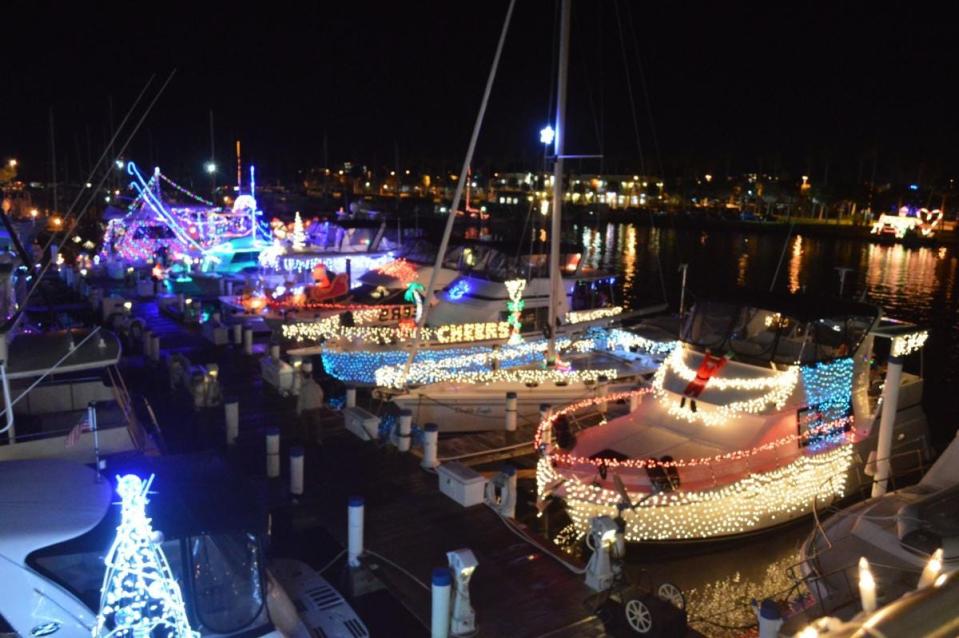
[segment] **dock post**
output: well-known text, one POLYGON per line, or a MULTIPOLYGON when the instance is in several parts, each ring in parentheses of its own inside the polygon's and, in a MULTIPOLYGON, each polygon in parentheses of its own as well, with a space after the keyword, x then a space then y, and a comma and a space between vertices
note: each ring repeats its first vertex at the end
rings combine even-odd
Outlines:
POLYGON ((437 567, 432 571, 431 606, 431 638, 448 638, 450 621, 450 601, 451 579, 449 569, 445 567, 437 567))
POLYGON ((145 358, 150 358, 150 352, 152 335, 152 331, 147 329, 143 331, 142 338, 142 348, 145 358))
POLYGON ((506 395, 505 418, 505 428, 507 432, 515 432, 517 428, 517 392, 508 392, 506 395))
POLYGON ((421 463, 421 467, 425 469, 431 470, 437 467, 438 463, 437 457, 438 439, 438 426, 434 423, 427 423, 424 428, 424 444, 423 457, 421 463))
POLYGON ((510 464, 504 464, 501 471, 506 476, 506 494, 502 495, 500 506, 500 512, 502 516, 515 520, 516 512, 517 490, 517 477, 516 468, 510 464))
POLYGON ((396 442, 397 448, 400 452, 409 452, 411 445, 412 411, 408 409, 404 409, 400 411, 398 427, 396 442))
POLYGON ((221 277, 218 280, 218 291, 220 296, 224 296, 226 293, 226 280, 221 277))
POLYGON ((304 492, 304 447, 296 446, 290 449, 290 493, 295 496, 302 496, 304 492))
POLYGON ((898 410, 898 400, 903 364, 903 357, 889 356, 882 394, 882 407, 880 424, 877 438, 876 461, 876 468, 872 490, 872 497, 882 496, 887 490, 887 482, 891 471, 890 458, 896 417, 898 410))
POLYGON ((639 387, 635 387, 629 397, 629 412, 632 413, 636 411, 640 406, 642 402, 643 395, 639 391, 639 387))
POLYGON ((345 402, 345 408, 351 408, 356 407, 356 388, 351 386, 346 387, 345 402))
POLYGON ((364 531, 364 517, 365 499, 361 496, 351 496, 348 502, 348 565, 352 568, 356 568, 360 567, 359 557, 364 553, 363 541, 364 531))
POLYGON ((278 478, 280 474, 280 430, 275 427, 271 427, 266 430, 266 454, 267 478, 278 478))
POLYGON ((233 296, 234 293, 233 288, 233 281, 231 280, 225 280, 225 292, 226 296, 233 296))
POLYGON ((176 302, 178 311, 182 316, 185 312, 186 304, 185 297, 185 293, 177 293, 176 302))
POLYGON ((157 363, 160 359, 160 337, 157 335, 152 335, 150 343, 150 359, 157 363))
POLYGON ((270 356, 273 360, 273 361, 278 363, 280 360, 280 344, 270 344, 270 356))
POLYGON ((249 355, 253 355, 253 332, 251 328, 243 328, 243 350, 244 354, 249 355))
POLYGON ((238 323, 233 325, 232 326, 232 340, 233 344, 237 346, 241 345, 242 341, 242 337, 243 325, 238 323))
POLYGON ((605 415, 608 408, 608 404, 604 397, 608 397, 609 385, 609 379, 604 375, 600 375, 597 379, 597 394, 602 400, 597 405, 601 414, 605 415))
POLYGON ((235 445, 238 437, 238 401, 231 400, 224 403, 225 420, 226 428, 226 441, 227 445, 235 445))

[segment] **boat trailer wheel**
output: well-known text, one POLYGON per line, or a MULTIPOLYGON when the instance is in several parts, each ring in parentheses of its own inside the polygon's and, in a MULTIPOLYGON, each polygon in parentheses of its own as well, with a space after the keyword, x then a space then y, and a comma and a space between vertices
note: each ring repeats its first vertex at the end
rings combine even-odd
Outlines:
POLYGON ((686 601, 683 593, 677 586, 669 582, 662 582, 657 589, 657 596, 662 600, 672 605, 680 610, 685 610, 686 601))
POLYGON ((651 611, 647 605, 640 599, 634 598, 627 601, 624 607, 625 614, 627 622, 633 631, 640 634, 647 634, 652 630, 653 624, 653 620, 651 611))

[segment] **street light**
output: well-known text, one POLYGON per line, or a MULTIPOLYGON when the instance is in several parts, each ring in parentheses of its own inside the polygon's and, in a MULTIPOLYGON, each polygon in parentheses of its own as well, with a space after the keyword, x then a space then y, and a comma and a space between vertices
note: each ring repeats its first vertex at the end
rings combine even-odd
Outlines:
POLYGON ((8 162, 8 167, 13 168, 17 167, 18 163, 19 162, 15 159, 11 158, 8 162))
POLYGON ((212 175, 213 174, 217 171, 217 167, 215 163, 211 161, 205 164, 205 169, 207 173, 212 175))
POLYGON ((555 132, 552 126, 548 125, 540 130, 540 142, 545 145, 550 145, 554 142, 555 136, 555 132))

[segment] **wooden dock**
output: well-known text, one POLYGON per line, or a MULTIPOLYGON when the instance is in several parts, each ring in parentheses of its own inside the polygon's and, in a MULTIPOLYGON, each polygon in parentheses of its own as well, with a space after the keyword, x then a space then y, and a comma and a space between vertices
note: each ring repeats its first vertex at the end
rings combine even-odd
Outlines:
MULTIPOLYGON (((339 428, 320 446, 306 440, 305 494, 294 503, 286 494, 288 450, 296 431, 295 400, 278 396, 259 379, 258 355, 246 356, 233 346, 213 346, 200 337, 198 328, 183 326, 158 313, 154 303, 138 302, 135 311, 160 338, 162 350, 186 353, 193 363, 218 363, 224 395, 239 399, 240 443, 227 451, 230 461, 249 475, 261 478, 272 505, 276 526, 296 528, 298 538, 332 538, 346 547, 348 497, 363 496, 366 502, 365 532, 366 566, 422 626, 422 632, 396 635, 429 635, 430 592, 426 588, 433 568, 447 565, 446 551, 469 547, 480 562, 469 587, 479 626, 478 636, 538 637, 547 636, 571 638, 605 636, 607 631, 590 606, 594 594, 585 586, 582 575, 575 574, 546 552, 521 539, 495 512, 483 505, 464 508, 439 492, 437 476, 420 468, 418 458, 371 442, 362 442, 339 428), (281 427, 281 454, 284 477, 270 481, 265 480, 264 431, 269 426, 281 427)), ((169 389, 164 369, 135 355, 125 358, 124 372, 132 389, 145 395, 153 405, 170 451, 185 451, 224 446, 223 408, 195 411, 187 400, 169 389)), ((301 559, 316 554, 308 542, 299 547, 301 559)))

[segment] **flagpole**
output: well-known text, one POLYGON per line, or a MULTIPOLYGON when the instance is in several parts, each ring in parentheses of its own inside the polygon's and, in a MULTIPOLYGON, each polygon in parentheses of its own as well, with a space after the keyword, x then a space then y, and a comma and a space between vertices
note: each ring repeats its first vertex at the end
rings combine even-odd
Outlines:
POLYGON ((96 401, 92 401, 88 403, 88 423, 93 434, 95 459, 96 481, 99 483, 102 479, 100 472, 100 460, 96 407, 96 401))

